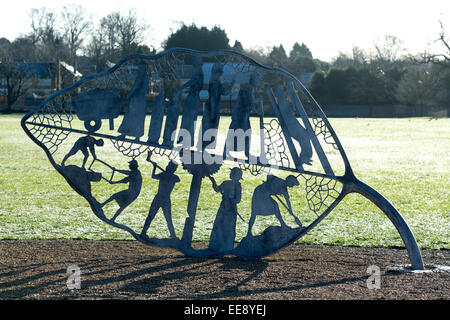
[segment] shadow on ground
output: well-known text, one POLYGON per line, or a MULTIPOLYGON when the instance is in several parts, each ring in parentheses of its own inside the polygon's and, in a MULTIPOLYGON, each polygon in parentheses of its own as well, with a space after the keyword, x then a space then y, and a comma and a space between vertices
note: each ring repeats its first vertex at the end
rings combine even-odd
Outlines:
MULTIPOLYGON (((134 241, 2 241, 0 245, 0 299, 334 299, 450 299, 449 273, 404 274, 385 272, 387 266, 409 263, 405 249, 376 249, 318 246, 292 245, 274 255, 262 259, 248 260, 233 257, 215 258, 199 258, 189 257, 171 249, 149 247, 134 241), (367 282, 370 276, 366 269, 372 265, 380 266, 381 274, 380 289, 368 289, 367 282), (81 288, 77 290, 69 290, 67 282, 71 274, 66 271, 71 266, 79 267, 81 288)), ((446 265, 449 255, 448 251, 423 251, 425 263, 446 265)))

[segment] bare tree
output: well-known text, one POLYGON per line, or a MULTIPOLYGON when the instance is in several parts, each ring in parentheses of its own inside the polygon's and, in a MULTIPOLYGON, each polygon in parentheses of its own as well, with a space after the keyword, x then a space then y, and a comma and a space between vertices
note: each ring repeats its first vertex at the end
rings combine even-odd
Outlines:
POLYGON ((383 41, 376 43, 374 47, 375 51, 374 58, 376 60, 388 62, 394 62, 398 60, 406 52, 403 45, 403 41, 397 37, 392 35, 385 35, 383 41))
POLYGON ((136 10, 130 9, 127 16, 122 16, 118 19, 117 24, 119 46, 121 50, 123 55, 132 53, 132 50, 145 40, 145 32, 147 31, 148 27, 143 21, 139 21, 138 16, 137 18, 136 10))
POLYGON ((58 32, 57 21, 57 16, 53 10, 43 7, 39 9, 31 9, 30 12, 31 23, 30 21, 31 31, 28 36, 37 49, 37 59, 43 61, 58 61, 59 59, 66 58, 69 54, 67 47, 64 42, 62 35, 58 32))
POLYGON ((105 55, 107 44, 106 46, 106 41, 103 33, 97 30, 91 37, 85 48, 86 55, 90 57, 95 61, 95 65, 96 71, 103 70, 106 65, 106 59, 105 55))
POLYGON ((136 10, 130 9, 126 16, 118 12, 113 12, 101 19, 100 26, 100 31, 105 44, 106 55, 112 60, 114 60, 120 57, 131 53, 136 50, 145 39, 145 33, 149 27, 137 17, 136 10))
POLYGON ((424 52, 415 57, 411 57, 411 59, 415 64, 431 63, 443 66, 443 67, 450 68, 450 43, 445 33, 444 25, 443 25, 442 21, 439 21, 440 26, 440 30, 439 37, 433 43, 439 43, 442 47, 443 51, 440 53, 431 53, 427 51, 424 52))
POLYGON ((45 43, 54 40, 57 35, 56 25, 56 21, 57 17, 53 10, 43 7, 39 9, 34 8, 30 10, 29 16, 31 20, 30 27, 31 25, 31 34, 30 32, 29 37, 34 44, 41 43, 45 43))
POLYGON ((359 67, 367 65, 369 61, 369 59, 366 53, 360 48, 356 46, 353 46, 351 54, 340 52, 338 56, 337 57, 333 59, 332 63, 333 67, 340 68, 345 68, 353 66, 354 67, 359 67))
POLYGON ((36 83, 36 77, 29 69, 27 64, 22 60, 20 60, 22 53, 26 52, 27 48, 23 46, 25 42, 20 40, 12 43, 3 43, 0 47, 0 79, 5 90, 6 100, 7 98, 6 108, 4 112, 9 113, 12 111, 12 107, 20 97, 24 96, 36 83))
POLYGON ((69 4, 71 5, 64 6, 62 12, 63 27, 64 33, 64 38, 66 41, 70 50, 71 62, 74 68, 74 72, 78 71, 77 70, 77 53, 83 43, 85 34, 89 31, 90 25, 91 23, 89 18, 85 15, 84 11, 80 5, 74 4, 69 4))
POLYGON ((101 19, 100 24, 100 28, 99 32, 100 35, 99 39, 103 40, 104 44, 105 55, 106 55, 108 59, 113 59, 118 47, 117 32, 117 21, 121 15, 117 12, 114 12, 101 19))

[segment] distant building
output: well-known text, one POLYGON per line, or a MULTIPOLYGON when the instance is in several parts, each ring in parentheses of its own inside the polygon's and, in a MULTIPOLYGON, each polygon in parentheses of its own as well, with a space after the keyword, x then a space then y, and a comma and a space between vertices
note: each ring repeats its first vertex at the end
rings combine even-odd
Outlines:
MULTIPOLYGON (((35 87, 32 88, 33 91, 45 91, 49 89, 54 88, 54 80, 52 76, 52 72, 51 69, 54 69, 54 63, 35 63, 17 62, 19 70, 29 74, 31 78, 36 79, 35 83, 35 87)), ((4 93, 6 90, 6 78, 0 78, 0 92, 4 93)), ((2 65, 0 62, 0 66, 2 65)))
MULTIPOLYGON (((53 93, 57 91, 58 87, 63 87, 71 84, 82 77, 81 72, 74 72, 73 67, 61 60, 59 73, 58 70, 58 64, 55 62, 15 62, 20 70, 29 75, 30 81, 32 81, 31 86, 23 100, 23 104, 26 106, 33 106, 39 104, 44 99, 53 93)), ((0 104, 6 104, 7 86, 6 79, 0 75, 0 104)))
MULTIPOLYGON (((31 86, 32 86, 25 98, 25 105, 29 104, 27 100, 36 100, 47 96, 55 91, 56 85, 56 80, 54 75, 55 63, 33 62, 15 62, 19 70, 29 75, 29 81, 32 81, 31 86)), ((0 73, 0 104, 4 105, 7 101, 7 80, 0 73)), ((1 69, 2 64, 0 64, 1 69)))

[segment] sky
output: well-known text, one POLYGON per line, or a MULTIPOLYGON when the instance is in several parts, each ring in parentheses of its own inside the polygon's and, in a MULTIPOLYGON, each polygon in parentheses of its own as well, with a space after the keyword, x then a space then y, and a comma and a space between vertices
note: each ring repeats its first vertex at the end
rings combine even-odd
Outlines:
POLYGON ((450 0, 385 0, 369 1, 342 0, 338 1, 326 0, 258 0, 148 0, 144 1, 130 0, 125 1, 115 0, 68 0, 15 0, 7 2, 6 9, 3 9, 0 21, 0 37, 5 37, 11 40, 30 31, 29 9, 45 7, 60 12, 64 5, 72 3, 80 4, 95 22, 113 11, 118 11, 126 14, 130 8, 135 8, 138 14, 150 27, 148 31, 147 44, 159 50, 162 41, 175 31, 181 22, 210 28, 217 25, 226 31, 232 46, 235 40, 239 40, 246 49, 254 48, 267 49, 282 44, 288 54, 295 42, 304 43, 309 47, 314 57, 328 62, 341 53, 350 53, 354 45, 364 50, 371 50, 376 43, 382 43, 385 35, 393 35, 400 39, 408 52, 415 53, 427 50, 436 51, 440 49, 434 41, 439 37, 441 20, 450 36, 450 0))

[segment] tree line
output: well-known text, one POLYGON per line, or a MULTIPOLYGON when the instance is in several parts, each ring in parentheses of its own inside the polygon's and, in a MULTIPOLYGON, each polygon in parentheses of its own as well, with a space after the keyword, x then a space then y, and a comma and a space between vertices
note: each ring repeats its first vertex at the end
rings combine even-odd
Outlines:
POLYGON ((413 106, 450 106, 450 63, 441 57, 450 57, 450 50, 444 45, 447 51, 439 58, 426 52, 415 56, 409 54, 402 48, 400 40, 393 36, 386 36, 383 44, 377 44, 372 52, 365 52, 357 47, 354 47, 351 54, 341 54, 331 62, 328 70, 319 70, 314 73, 309 88, 312 94, 323 104, 347 105, 388 105, 403 104, 413 106))
POLYGON ((153 54, 160 50, 176 47, 183 47, 205 51, 220 49, 230 49, 241 52, 266 65, 285 69, 299 79, 306 74, 312 77, 307 87, 320 104, 349 105, 391 105, 399 103, 410 105, 422 105, 431 104, 450 105, 450 49, 442 22, 439 36, 436 41, 442 45, 442 52, 437 54, 426 52, 413 56, 405 52, 399 39, 394 36, 385 36, 384 41, 375 45, 371 50, 367 51, 354 47, 351 53, 341 53, 331 61, 327 62, 315 58, 306 44, 297 41, 288 52, 281 44, 265 50, 252 48, 246 49, 237 39, 232 46, 225 30, 217 26, 211 28, 199 27, 193 23, 189 26, 183 23, 164 40, 157 49, 146 42, 150 31, 150 26, 132 8, 126 13, 112 12, 95 22, 79 4, 66 5, 59 14, 45 7, 29 10, 30 24, 28 33, 11 41, 5 38, 0 38, 0 75, 2 86, 6 88, 7 101, 5 111, 9 113, 12 105, 34 85, 29 73, 21 64, 25 62, 68 62, 74 69, 74 74, 78 70, 80 58, 89 59, 95 67, 91 72, 98 72, 106 69, 127 55, 136 53, 153 54))

